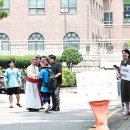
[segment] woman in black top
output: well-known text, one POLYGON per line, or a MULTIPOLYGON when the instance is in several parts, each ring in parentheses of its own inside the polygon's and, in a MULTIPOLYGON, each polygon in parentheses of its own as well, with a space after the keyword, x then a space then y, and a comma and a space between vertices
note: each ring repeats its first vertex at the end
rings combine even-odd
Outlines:
MULTIPOLYGON (((126 108, 125 112, 124 110, 124 115, 126 115, 130 114, 129 101, 130 103, 130 81, 122 79, 121 82, 121 98, 123 103, 124 101, 126 108)), ((130 65, 130 58, 129 60, 130 56, 130 51, 126 49, 122 51, 122 55, 123 59, 121 62, 121 66, 126 66, 130 65)))

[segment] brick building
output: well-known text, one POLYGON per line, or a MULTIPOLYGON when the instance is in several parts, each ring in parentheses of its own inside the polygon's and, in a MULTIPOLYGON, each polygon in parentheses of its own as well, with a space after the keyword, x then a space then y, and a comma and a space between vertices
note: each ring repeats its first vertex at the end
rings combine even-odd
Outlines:
POLYGON ((104 31, 103 22, 103 0, 51 0, 51 2, 47 0, 4 0, 4 5, 1 9, 5 10, 9 12, 9 16, 0 21, 0 53, 3 54, 7 53, 8 54, 13 54, 17 53, 21 54, 36 53, 45 53, 54 52, 60 54, 65 48, 72 47, 77 49, 82 52, 86 52, 86 44, 88 40, 92 41, 95 39, 103 39, 104 35, 104 31))
POLYGON ((129 15, 130 15, 130 1, 128 0, 103 0, 104 14, 104 26, 105 24, 104 28, 105 32, 104 38, 107 39, 111 39, 113 47, 116 51, 120 50, 121 49, 126 48, 129 42, 130 38, 130 16, 126 16, 129 15), (128 12, 126 9, 124 8, 128 8, 128 12), (109 11, 110 13, 110 18, 109 15, 109 11), (109 20, 110 22, 110 27, 109 24, 109 20))

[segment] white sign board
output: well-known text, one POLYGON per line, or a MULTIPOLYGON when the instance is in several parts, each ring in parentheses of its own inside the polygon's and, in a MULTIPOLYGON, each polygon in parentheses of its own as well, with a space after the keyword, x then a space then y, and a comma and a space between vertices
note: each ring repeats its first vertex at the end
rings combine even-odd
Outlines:
POLYGON ((82 73, 77 73, 76 75, 77 83, 78 93, 82 94, 83 97, 85 94, 85 100, 89 102, 92 101, 94 101, 109 100, 118 98, 117 84, 116 73, 114 70, 103 70, 101 71, 88 72, 82 73))
POLYGON ((123 79, 129 81, 130 81, 130 65, 126 65, 128 66, 122 66, 120 67, 121 79, 123 79))

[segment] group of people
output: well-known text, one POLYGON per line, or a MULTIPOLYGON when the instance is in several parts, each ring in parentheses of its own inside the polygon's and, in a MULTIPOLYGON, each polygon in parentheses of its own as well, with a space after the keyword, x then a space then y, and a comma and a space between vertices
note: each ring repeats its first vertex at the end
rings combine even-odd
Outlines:
POLYGON ((124 49, 123 51, 122 49, 122 55, 123 61, 122 59, 121 63, 120 67, 119 67, 115 65, 113 65, 113 68, 116 70, 117 78, 118 94, 118 96, 121 96, 122 108, 123 106, 124 110, 123 114, 126 115, 130 115, 130 80, 125 80, 121 78, 122 76, 121 67, 123 67, 121 66, 126 67, 130 65, 130 51, 128 49, 124 49), (124 107, 125 104, 125 109, 124 107))
MULTIPOLYGON (((119 67, 115 65, 113 65, 113 67, 116 71, 117 83, 118 89, 118 93, 119 97, 121 94, 121 100, 123 108, 125 104, 124 112, 123 113, 126 117, 126 115, 130 115, 130 75, 129 77, 130 69, 130 51, 128 49, 124 49, 123 51, 122 49, 122 55, 123 61, 122 59, 121 63, 120 67, 119 67)), ((96 118, 96 130, 109 130, 108 123, 107 124, 107 119, 108 107, 110 103, 110 100, 102 100, 100 101, 95 101, 89 102, 90 105, 96 118)), ((106 68, 104 67, 100 69, 106 70, 106 68)))
MULTIPOLYGON (((37 56, 33 58, 32 57, 31 65, 27 67, 26 90, 25 88, 26 106, 26 107, 29 112, 35 112, 45 108, 45 112, 56 111, 60 111, 60 88, 62 81, 62 67, 60 63, 56 62, 56 56, 54 55, 49 55, 48 58, 45 56, 37 56), (52 102, 51 104, 51 100, 52 98, 52 102), (51 106, 52 103, 52 108, 51 106)), ((15 68, 14 61, 9 61, 9 67, 5 72, 5 85, 7 89, 7 93, 9 96, 10 108, 13 108, 13 94, 17 95, 16 96, 17 101, 16 105, 20 107, 22 107, 22 105, 20 103, 20 91, 19 82, 21 81, 20 78, 20 74, 17 68, 15 68)))

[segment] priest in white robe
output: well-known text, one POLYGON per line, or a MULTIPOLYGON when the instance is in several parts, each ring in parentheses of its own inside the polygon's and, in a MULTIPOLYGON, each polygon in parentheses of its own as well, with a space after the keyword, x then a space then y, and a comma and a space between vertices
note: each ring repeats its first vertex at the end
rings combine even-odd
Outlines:
POLYGON ((37 66, 36 65, 37 63, 36 58, 34 58, 32 59, 32 63, 29 67, 28 65, 27 71, 27 75, 26 88, 25 94, 26 96, 26 106, 27 110, 29 110, 31 112, 39 111, 40 107, 41 109, 41 104, 40 95, 37 83, 38 83, 39 74, 39 70, 37 66))

